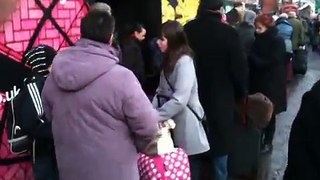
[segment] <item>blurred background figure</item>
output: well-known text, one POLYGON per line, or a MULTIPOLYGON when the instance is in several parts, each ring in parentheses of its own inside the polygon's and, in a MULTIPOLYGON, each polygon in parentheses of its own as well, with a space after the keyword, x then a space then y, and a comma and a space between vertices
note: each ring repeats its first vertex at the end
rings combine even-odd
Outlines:
POLYGON ((141 43, 145 38, 147 32, 143 25, 138 23, 131 23, 133 24, 128 24, 124 32, 120 37, 120 45, 122 53, 122 59, 120 63, 127 68, 133 72, 138 79, 141 85, 143 86, 145 82, 146 78, 145 66, 145 62, 143 58, 141 47, 141 43))
POLYGON ((278 30, 278 35, 284 40, 286 48, 286 54, 285 58, 287 69, 287 79, 289 82, 292 78, 292 65, 291 61, 293 56, 292 41, 291 39, 293 34, 293 28, 291 24, 288 20, 288 16, 286 13, 282 13, 276 21, 275 23, 278 30))
POLYGON ((227 18, 227 22, 232 26, 236 26, 240 23, 242 22, 244 15, 246 7, 245 9, 245 3, 241 2, 235 2, 234 5, 233 9, 226 14, 227 18))
POLYGON ((255 21, 256 33, 256 37, 255 41, 252 46, 252 50, 249 57, 250 69, 250 94, 260 92, 267 96, 271 100, 274 105, 274 113, 271 121, 267 128, 264 129, 262 133, 262 146, 261 153, 267 153, 271 152, 273 148, 272 143, 275 131, 276 119, 276 115, 286 110, 287 106, 286 95, 286 66, 285 59, 286 49, 284 41, 281 37, 278 36, 278 31, 273 22, 273 18, 268 15, 262 15, 258 16, 255 21))
POLYGON ((254 43, 255 37, 255 28, 254 23, 256 16, 255 12, 249 10, 245 12, 243 22, 241 22, 237 28, 241 42, 246 53, 246 56, 248 56, 251 50, 252 44, 254 43))

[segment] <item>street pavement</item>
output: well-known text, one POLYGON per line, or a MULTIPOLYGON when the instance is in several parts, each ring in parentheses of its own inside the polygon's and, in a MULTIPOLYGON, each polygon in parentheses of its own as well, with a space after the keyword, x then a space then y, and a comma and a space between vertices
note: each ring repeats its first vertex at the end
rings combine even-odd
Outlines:
POLYGON ((312 87, 314 83, 320 79, 320 56, 314 53, 310 53, 308 63, 308 70, 306 76, 296 76, 293 80, 289 85, 288 90, 288 106, 287 111, 277 116, 276 129, 273 145, 274 147, 272 154, 263 156, 261 158, 261 164, 259 176, 258 180, 282 180, 283 175, 286 168, 287 163, 288 145, 289 136, 292 123, 300 107, 302 95, 312 87))

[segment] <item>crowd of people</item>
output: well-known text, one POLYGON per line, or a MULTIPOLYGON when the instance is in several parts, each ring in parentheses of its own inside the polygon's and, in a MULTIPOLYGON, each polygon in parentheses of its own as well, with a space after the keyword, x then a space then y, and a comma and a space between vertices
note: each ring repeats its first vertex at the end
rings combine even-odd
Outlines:
MULTIPOLYGON (((191 180, 204 180, 206 166, 209 176, 216 180, 226 180, 230 177, 241 177, 256 179, 260 153, 270 153, 273 148, 272 144, 277 115, 285 111, 287 107, 286 88, 288 79, 287 74, 288 67, 296 50, 304 44, 305 34, 302 23, 297 18, 294 12, 280 14, 277 20, 266 14, 258 14, 245 8, 241 3, 237 3, 232 11, 224 16, 222 1, 201 1, 197 17, 183 26, 176 21, 167 21, 162 26, 160 37, 151 41, 152 58, 160 75, 158 87, 154 94, 144 92, 144 87, 148 80, 145 70, 145 62, 141 48, 140 42, 145 40, 147 29, 140 23, 131 23, 119 37, 119 41, 115 43, 113 39, 115 35, 115 20, 108 5, 101 3, 94 4, 81 22, 81 37, 75 45, 57 53, 49 46, 41 45, 32 49, 25 57, 33 73, 25 82, 25 87, 35 93, 20 94, 20 102, 26 108, 21 113, 22 123, 21 127, 29 132, 34 140, 33 150, 35 179, 96 180, 106 179, 111 180, 139 180, 137 161, 138 153, 143 153, 150 144, 158 135, 161 122, 172 119, 176 122, 176 128, 171 132, 175 146, 183 149, 188 155, 191 173, 191 180), (273 102, 273 113, 269 125, 264 129, 257 128, 244 113, 241 107, 246 106, 248 95, 262 93, 273 102)), ((293 180, 296 167, 292 163, 287 173, 287 180, 293 180)), ((314 171, 313 177, 320 177, 315 167, 311 166, 314 171)))

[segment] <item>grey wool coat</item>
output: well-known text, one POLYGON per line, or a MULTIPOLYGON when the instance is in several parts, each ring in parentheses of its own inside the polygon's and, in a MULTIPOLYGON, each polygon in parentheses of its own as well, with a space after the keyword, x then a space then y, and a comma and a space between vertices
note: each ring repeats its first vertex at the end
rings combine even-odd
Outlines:
POLYGON ((169 82, 174 89, 174 93, 170 87, 163 72, 161 73, 159 86, 156 93, 157 93, 153 100, 153 104, 158 110, 162 120, 172 119, 176 122, 176 127, 173 131, 173 136, 175 145, 185 150, 189 156, 202 153, 207 151, 210 149, 208 141, 202 124, 196 116, 187 106, 187 104, 196 112, 199 117, 204 117, 204 111, 199 101, 197 80, 193 60, 190 56, 183 55, 178 61, 172 73, 168 77, 169 82))

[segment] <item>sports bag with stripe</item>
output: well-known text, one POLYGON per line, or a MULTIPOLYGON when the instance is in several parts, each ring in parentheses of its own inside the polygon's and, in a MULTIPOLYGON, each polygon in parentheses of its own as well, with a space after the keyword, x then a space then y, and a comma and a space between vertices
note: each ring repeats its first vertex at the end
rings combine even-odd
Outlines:
POLYGON ((8 141, 10 148, 11 153, 22 153, 26 152, 31 149, 32 142, 34 137, 31 137, 30 133, 25 131, 24 128, 25 124, 28 123, 28 125, 35 124, 32 122, 23 122, 22 116, 30 116, 35 117, 36 121, 40 121, 37 124, 45 123, 43 120, 44 112, 41 99, 41 92, 38 88, 36 78, 32 76, 32 78, 25 80, 23 88, 17 96, 10 101, 10 107, 8 113, 8 120, 7 118, 8 125, 7 129, 8 133, 8 141), (28 108, 28 114, 22 114, 23 108, 28 108), (31 102, 27 106, 24 104, 22 104, 26 102, 31 102))

